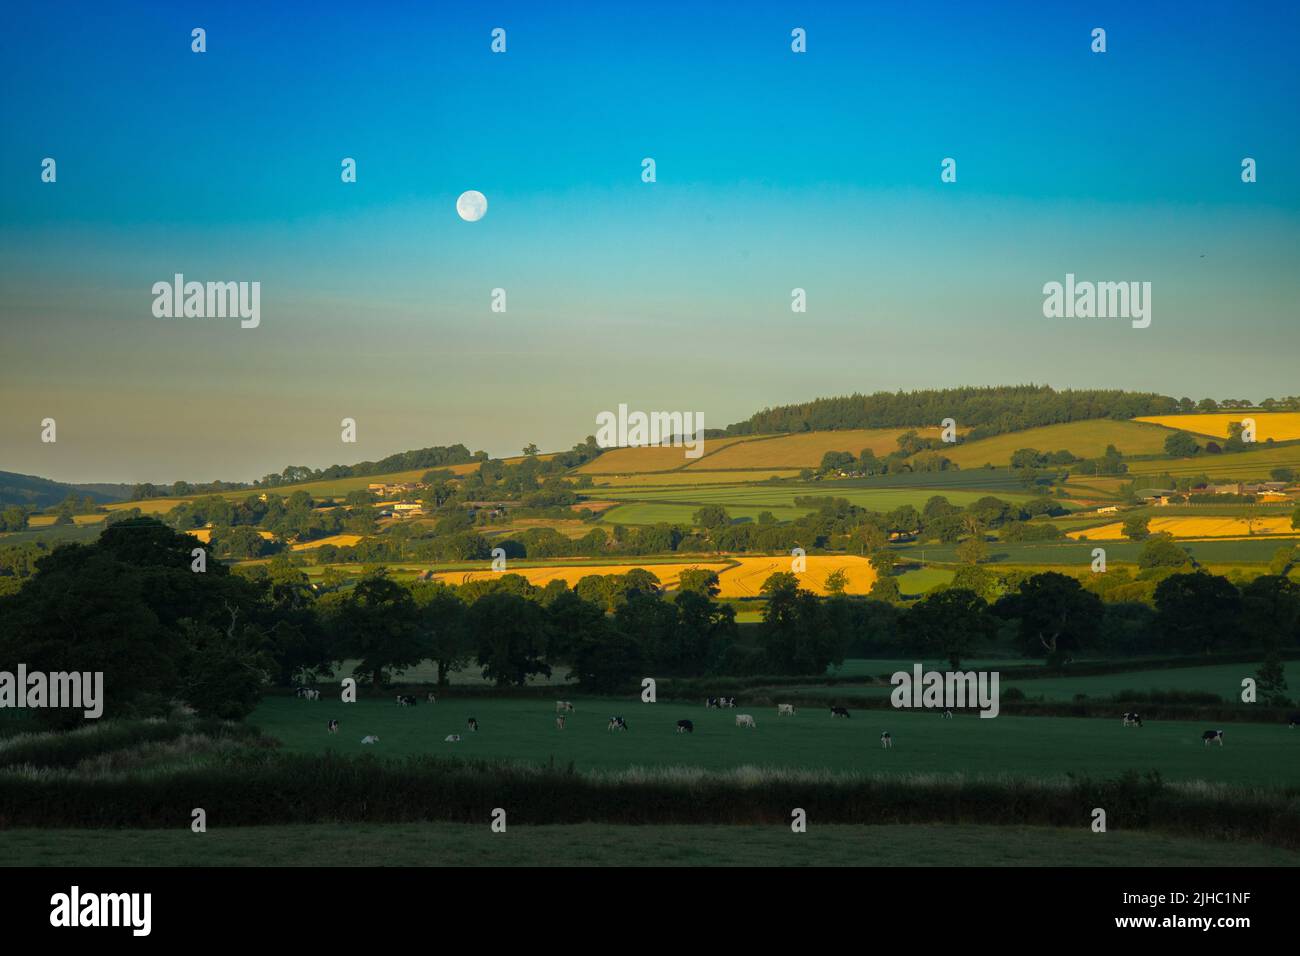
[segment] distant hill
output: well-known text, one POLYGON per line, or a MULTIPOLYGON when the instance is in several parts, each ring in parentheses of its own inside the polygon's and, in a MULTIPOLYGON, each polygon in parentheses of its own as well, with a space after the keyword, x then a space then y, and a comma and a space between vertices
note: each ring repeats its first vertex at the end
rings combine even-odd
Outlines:
POLYGON ((105 503, 125 500, 130 494, 130 486, 107 484, 93 484, 75 485, 58 482, 38 477, 0 471, 0 506, 19 504, 42 508, 58 504, 70 494, 89 496, 98 502, 105 503))
POLYGON ((816 399, 805 403, 768 408, 726 428, 728 435, 739 435, 855 429, 912 428, 940 425, 945 418, 952 418, 975 439, 1047 425, 1094 419, 1126 420, 1141 416, 1167 415, 1178 411, 1178 401, 1168 396, 1115 390, 1057 390, 1043 384, 887 392, 816 399))

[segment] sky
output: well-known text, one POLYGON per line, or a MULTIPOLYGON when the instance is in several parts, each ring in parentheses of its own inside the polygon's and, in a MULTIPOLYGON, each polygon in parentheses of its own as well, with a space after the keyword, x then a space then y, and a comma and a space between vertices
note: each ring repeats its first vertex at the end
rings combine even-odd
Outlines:
POLYGON ((290 464, 321 467, 456 441, 498 456, 569 447, 592 433, 603 409, 691 410, 719 428, 769 406, 850 392, 1029 382, 1255 400, 1300 393, 1300 181, 1286 165, 1300 154, 1300 73, 1293 67, 1300 17, 1293 3, 700 3, 342 4, 139 3, 14 7, 0 41, 0 469, 74 482, 251 480, 290 464), (260 281, 260 326, 245 330, 233 319, 155 317, 152 286, 179 273, 192 281, 260 281), (1043 286, 1070 273, 1079 280, 1151 282, 1152 323, 1043 316, 1043 286), (487 215, 472 224, 456 216, 456 196, 472 188, 487 195, 487 215), (1256 159, 1258 182, 1241 182, 1242 158, 1256 159), (341 419, 356 419, 357 443, 341 442, 341 419), (193 27, 206 29, 207 52, 191 52, 193 27), (806 289, 807 312, 791 312, 792 289, 806 289), (341 182, 343 158, 356 160, 357 182, 341 182), (57 421, 57 442, 40 441, 44 418, 57 421), (43 158, 56 159, 57 181, 41 182, 43 158), (791 51, 792 29, 806 30, 807 52, 791 51), (493 28, 506 30, 506 52, 491 52, 493 28), (956 160, 956 182, 940 181, 943 159, 956 160), (656 182, 641 181, 644 158, 655 159, 656 182), (1106 30, 1106 52, 1091 52, 1096 27, 1106 30), (506 290, 506 312, 490 309, 496 288, 506 290))

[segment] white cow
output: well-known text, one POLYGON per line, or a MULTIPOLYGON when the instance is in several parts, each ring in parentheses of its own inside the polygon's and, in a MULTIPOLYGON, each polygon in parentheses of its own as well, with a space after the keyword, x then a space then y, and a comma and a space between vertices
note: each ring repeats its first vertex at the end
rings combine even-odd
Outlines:
POLYGON ((460 742, 462 738, 460 734, 451 734, 444 738, 444 742, 460 742))
POLYGON ((752 715, 744 714, 740 714, 735 717, 736 726, 741 727, 747 727, 752 729, 756 728, 756 723, 755 719, 752 715))
POLYGON ((379 737, 376 735, 368 735, 361 740, 362 745, 376 744, 379 740, 379 737))
POLYGON ((796 713, 794 705, 790 704, 778 704, 778 717, 783 716, 795 716, 796 713))
POLYGON ((556 713, 574 712, 574 706, 571 702, 565 701, 556 701, 556 713))
POLYGON ((882 732, 881 741, 882 748, 892 748, 892 737, 890 733, 886 731, 887 732, 882 732))

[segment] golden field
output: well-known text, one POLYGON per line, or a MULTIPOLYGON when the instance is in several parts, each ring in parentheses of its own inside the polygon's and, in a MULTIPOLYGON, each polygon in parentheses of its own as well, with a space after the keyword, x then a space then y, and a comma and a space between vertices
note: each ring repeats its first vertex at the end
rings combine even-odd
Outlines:
MULTIPOLYGON (((28 524, 29 529, 52 527, 57 519, 56 515, 29 515, 28 524)), ((85 514, 83 515, 73 515, 73 524, 79 526, 96 524, 104 521, 108 515, 102 514, 85 514)))
MULTIPOLYGON (((302 551, 314 549, 327 545, 333 545, 338 547, 353 546, 362 540, 363 535, 353 534, 338 534, 292 545, 292 551, 302 551)), ((265 532, 258 532, 265 535, 270 534, 265 532)))
MULTIPOLYGON (((773 573, 791 570, 791 558, 782 556, 774 557, 745 557, 714 561, 647 565, 625 564, 533 567, 514 570, 536 586, 543 587, 552 580, 562 580, 571 587, 585 576, 623 574, 636 567, 643 567, 655 575, 666 590, 676 589, 682 571, 694 568, 713 570, 719 574, 720 596, 724 598, 758 597, 763 582, 773 573)), ((844 568, 848 574, 848 593, 866 594, 875 580, 875 573, 866 558, 855 556, 813 556, 807 556, 807 568, 799 577, 801 586, 818 594, 825 595, 824 579, 835 569, 844 568)), ((436 572, 435 579, 456 585, 495 577, 498 573, 488 570, 436 572)))
MULTIPOLYGON (((1291 528, 1290 515, 1285 516, 1253 518, 1249 520, 1243 517, 1221 516, 1153 518, 1149 521, 1148 528, 1153 533, 1168 533, 1178 539, 1251 537, 1252 528, 1255 536, 1264 534, 1300 536, 1300 532, 1291 528)), ((1077 539, 1084 536, 1090 541, 1124 540, 1122 521, 1094 528, 1071 532, 1067 536, 1077 539)))
MULTIPOLYGON (((201 543, 208 544, 211 538, 212 528, 202 528, 200 529, 193 529, 183 532, 198 539, 201 543)), ((272 532, 264 530, 258 530, 257 534, 265 540, 273 540, 275 536, 272 532)))
POLYGON ((1239 411, 1230 413, 1195 414, 1145 417, 1134 420, 1160 425, 1219 439, 1227 439, 1229 432, 1229 425, 1239 423, 1244 417, 1255 420, 1257 441, 1262 442, 1271 438, 1275 441, 1300 440, 1300 412, 1261 412, 1239 411))

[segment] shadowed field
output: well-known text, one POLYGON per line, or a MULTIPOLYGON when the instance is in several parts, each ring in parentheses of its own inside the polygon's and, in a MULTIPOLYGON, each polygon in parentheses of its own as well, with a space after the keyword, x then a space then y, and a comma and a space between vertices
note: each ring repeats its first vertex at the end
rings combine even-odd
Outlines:
POLYGON ((627 826, 596 824, 549 826, 509 826, 505 833, 495 833, 485 824, 311 825, 223 829, 213 820, 206 834, 194 834, 185 826, 170 830, 13 830, 0 833, 0 860, 11 866, 587 866, 595 865, 700 866, 1300 866, 1300 854, 1249 842, 1212 842, 1130 832, 1093 833, 1087 828, 960 826, 820 826, 810 819, 806 833, 795 834, 787 826, 627 826))

